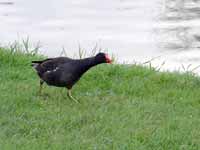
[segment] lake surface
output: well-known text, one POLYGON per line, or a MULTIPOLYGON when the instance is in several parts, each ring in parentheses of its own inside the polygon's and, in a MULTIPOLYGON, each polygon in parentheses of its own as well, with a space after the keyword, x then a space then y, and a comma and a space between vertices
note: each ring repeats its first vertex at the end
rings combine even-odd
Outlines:
POLYGON ((78 52, 79 44, 83 50, 90 52, 97 44, 97 49, 102 49, 116 56, 120 62, 132 63, 136 62, 141 63, 151 60, 152 65, 159 68, 160 67, 165 70, 195 70, 195 72, 200 73, 200 68, 197 67, 200 65, 200 3, 196 0, 153 0, 149 1, 145 0, 136 1, 130 0, 78 0, 74 1, 70 0, 62 0, 58 1, 54 0, 15 0, 7 1, 0 0, 0 41, 1 45, 11 42, 29 37, 31 42, 35 45, 39 40, 42 47, 40 53, 53 57, 61 55, 63 46, 68 55, 72 56, 78 52))

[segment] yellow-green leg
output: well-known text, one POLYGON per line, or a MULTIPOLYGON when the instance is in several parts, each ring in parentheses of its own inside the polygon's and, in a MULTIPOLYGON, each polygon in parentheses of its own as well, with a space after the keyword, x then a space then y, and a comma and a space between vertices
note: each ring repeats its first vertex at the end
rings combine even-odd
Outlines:
POLYGON ((44 82, 45 81, 40 80, 40 84, 39 93, 40 96, 42 93, 42 86, 44 82))
POLYGON ((79 103, 78 99, 77 101, 74 97, 72 97, 71 93, 71 89, 69 89, 68 92, 68 94, 67 94, 70 99, 77 103, 79 103))

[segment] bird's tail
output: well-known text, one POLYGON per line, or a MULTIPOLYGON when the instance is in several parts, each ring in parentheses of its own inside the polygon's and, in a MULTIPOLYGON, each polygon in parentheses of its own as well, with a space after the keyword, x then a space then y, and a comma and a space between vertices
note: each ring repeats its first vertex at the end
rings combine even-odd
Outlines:
POLYGON ((52 60, 52 58, 46 58, 48 59, 37 61, 32 61, 32 62, 31 66, 35 68, 42 63, 49 60, 52 60))
POLYGON ((35 68, 44 61, 32 61, 31 64, 31 66, 35 68))
POLYGON ((32 61, 32 63, 42 63, 44 61, 32 61))

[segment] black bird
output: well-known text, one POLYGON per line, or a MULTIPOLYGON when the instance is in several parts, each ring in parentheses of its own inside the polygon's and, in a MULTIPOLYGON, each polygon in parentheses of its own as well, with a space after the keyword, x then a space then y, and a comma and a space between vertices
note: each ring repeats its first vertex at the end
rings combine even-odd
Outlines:
POLYGON ((71 94, 71 90, 73 86, 80 78, 84 73, 92 67, 103 63, 110 63, 112 62, 108 55, 104 53, 98 53, 96 56, 83 59, 72 59, 67 57, 63 57, 49 58, 44 60, 38 61, 32 61, 32 66, 36 69, 37 73, 40 78, 40 88, 39 92, 41 93, 43 83, 46 82, 49 86, 66 87, 68 90, 68 96, 73 100, 77 102, 79 102, 74 98, 73 98, 71 94))

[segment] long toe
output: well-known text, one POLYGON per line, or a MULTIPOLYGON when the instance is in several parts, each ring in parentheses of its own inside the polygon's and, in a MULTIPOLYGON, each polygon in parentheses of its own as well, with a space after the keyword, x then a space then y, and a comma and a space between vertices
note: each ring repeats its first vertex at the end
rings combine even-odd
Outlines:
POLYGON ((78 100, 73 97, 71 96, 73 95, 69 95, 69 98, 75 102, 78 103, 80 103, 78 100))
POLYGON ((77 103, 81 103, 71 95, 71 90, 68 90, 68 94, 67 94, 70 99, 77 103))

